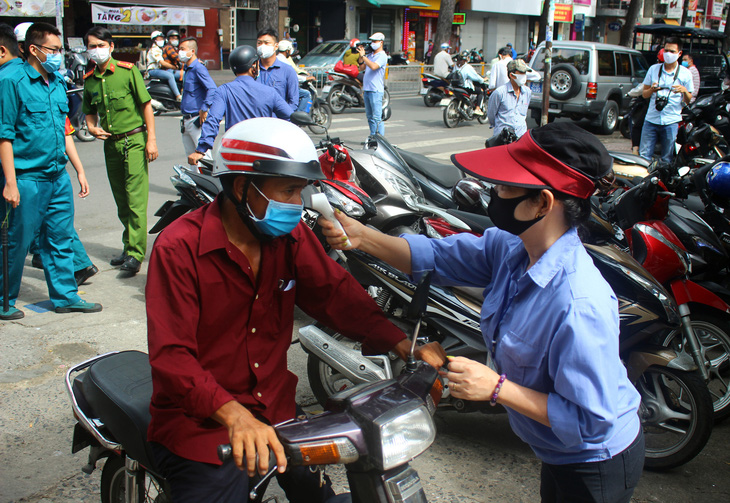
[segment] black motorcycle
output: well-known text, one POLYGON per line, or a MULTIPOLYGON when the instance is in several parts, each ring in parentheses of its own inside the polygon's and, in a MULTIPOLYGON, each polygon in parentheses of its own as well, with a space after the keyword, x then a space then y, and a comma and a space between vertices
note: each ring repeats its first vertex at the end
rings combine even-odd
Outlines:
POLYGON ((67 95, 69 107, 68 117, 71 124, 75 130, 75 136, 79 141, 86 142, 94 141, 96 138, 89 132, 84 113, 82 109, 83 93, 83 86, 76 86, 75 82, 68 76, 67 81, 68 86, 67 95))
POLYGON ((467 122, 476 118, 481 125, 488 121, 486 110, 487 96, 487 84, 473 84, 481 88, 481 93, 466 88, 459 72, 456 71, 451 74, 449 80, 451 84, 446 90, 446 96, 441 102, 441 106, 444 106, 443 119, 445 125, 449 128, 454 128, 458 126, 460 122, 467 122), (483 112, 480 116, 474 113, 477 107, 483 112))
POLYGON ((88 54, 85 47, 75 47, 66 51, 65 61, 65 65, 70 78, 72 79, 74 86, 83 88, 84 84, 84 75, 88 72, 87 68, 89 61, 88 54))
POLYGON ((299 82, 300 88, 309 91, 312 97, 312 101, 311 108, 309 113, 312 119, 315 124, 307 126, 313 134, 324 134, 331 125, 332 117, 331 118, 332 113, 325 100, 320 97, 312 80, 304 80, 299 82))
POLYGON ((151 102, 155 116, 167 112, 179 111, 181 106, 181 102, 177 101, 177 97, 175 96, 167 82, 163 80, 152 77, 146 87, 152 99, 151 102))
MULTIPOLYGON (((322 90, 322 95, 326 97, 326 101, 333 114, 341 114, 346 108, 361 107, 365 107, 364 97, 361 83, 356 79, 345 74, 333 72, 327 72, 331 81, 326 84, 322 90)), ((383 109, 388 108, 390 103, 390 94, 386 84, 383 99, 383 109)))
POLYGON ((422 87, 419 94, 423 96, 424 104, 428 107, 433 107, 439 104, 445 95, 445 90, 448 84, 445 80, 432 74, 426 73, 422 73, 422 87))

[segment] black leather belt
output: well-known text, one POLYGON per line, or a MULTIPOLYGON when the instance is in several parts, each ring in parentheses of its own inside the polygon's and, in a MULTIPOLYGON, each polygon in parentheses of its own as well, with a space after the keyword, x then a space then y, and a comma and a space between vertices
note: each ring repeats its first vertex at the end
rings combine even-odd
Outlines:
POLYGON ((190 119, 194 117, 196 117, 200 114, 183 114, 183 119, 186 120, 190 119))
POLYGON ((108 139, 113 140, 117 140, 125 138, 137 133, 146 131, 146 127, 147 126, 143 125, 125 133, 110 135, 108 139))

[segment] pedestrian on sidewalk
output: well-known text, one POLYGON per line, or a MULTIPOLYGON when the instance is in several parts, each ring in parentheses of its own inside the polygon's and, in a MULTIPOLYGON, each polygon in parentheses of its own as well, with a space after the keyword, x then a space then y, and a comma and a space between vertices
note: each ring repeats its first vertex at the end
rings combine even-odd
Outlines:
POLYGON ((185 75, 183 87, 183 98, 181 104, 181 111, 183 115, 181 125, 182 140, 186 156, 192 154, 196 149, 202 130, 202 124, 207 117, 208 109, 217 88, 207 69, 197 57, 198 46, 196 38, 190 37, 183 40, 180 44, 179 56, 185 67, 185 75))
POLYGON ((371 135, 378 134, 384 135, 384 124, 382 117, 385 71, 388 59, 383 47, 385 38, 382 33, 377 32, 370 36, 372 53, 367 56, 363 46, 357 46, 360 56, 358 61, 361 70, 365 71, 363 79, 363 91, 367 118, 371 135))
MULTIPOLYGON (((57 313, 81 312, 86 313, 101 311, 103 306, 80 299, 74 274, 72 241, 74 208, 71 181, 65 168, 67 163, 65 130, 68 108, 65 82, 58 72, 63 59, 60 32, 54 26, 44 23, 36 23, 27 30, 25 42, 27 61, 21 65, 16 64, 0 73, 0 94, 3 98, 2 114, 0 114, 0 161, 2 165, 3 204, 0 210, 0 221, 8 223, 8 278, 3 278, 9 285, 8 302, 9 308, 6 312, 0 308, 0 320, 16 320, 24 317, 24 313, 15 307, 20 287, 25 259, 34 236, 39 233, 40 254, 45 265, 45 276, 50 298, 57 313)), ((9 49, 6 41, 0 44, 9 49)))
POLYGON ((108 177, 117 208, 118 217, 124 228, 122 236, 122 253, 109 261, 112 266, 121 266, 121 270, 131 275, 137 274, 145 257, 147 242, 147 208, 149 188, 148 164, 158 157, 154 117, 149 94, 139 71, 133 63, 115 61, 111 54, 115 48, 111 33, 107 28, 97 26, 90 29, 84 37, 91 59, 96 65, 95 69, 86 74, 83 98, 83 107, 89 132, 96 137, 104 141, 104 152, 108 177))
POLYGON ((511 61, 506 66, 509 82, 493 91, 489 98, 488 109, 488 116, 490 123, 494 129, 494 136, 498 135, 506 126, 514 129, 516 136, 521 137, 527 130, 526 117, 531 97, 531 90, 526 84, 527 72, 531 71, 524 61, 520 59, 511 61))

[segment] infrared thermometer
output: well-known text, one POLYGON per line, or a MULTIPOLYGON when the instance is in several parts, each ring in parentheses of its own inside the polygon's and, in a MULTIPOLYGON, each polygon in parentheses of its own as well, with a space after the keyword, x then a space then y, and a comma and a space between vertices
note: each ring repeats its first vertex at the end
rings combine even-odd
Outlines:
MULTIPOLYGON (((333 223, 335 228, 341 231, 346 235, 344 229, 339 221, 335 217, 333 208, 331 206, 325 194, 319 193, 311 195, 311 208, 316 211, 322 216, 333 223)), ((345 243, 348 248, 352 246, 348 238, 345 243)))

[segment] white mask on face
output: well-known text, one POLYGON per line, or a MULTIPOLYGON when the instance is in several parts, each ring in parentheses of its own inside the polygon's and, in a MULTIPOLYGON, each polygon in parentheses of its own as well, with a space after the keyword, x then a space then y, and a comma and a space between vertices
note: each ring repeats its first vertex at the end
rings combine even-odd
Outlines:
POLYGON ((97 48, 88 50, 88 55, 91 60, 97 65, 101 65, 108 61, 110 57, 110 47, 99 47, 97 48))
POLYGON ((180 60, 184 63, 188 61, 191 57, 191 53, 188 51, 180 50, 178 53, 180 60))
POLYGON ((179 44, 179 40, 175 39, 176 40, 171 40, 170 42, 172 46, 177 47, 179 44))
POLYGON ((380 47, 381 42, 372 42, 371 44, 371 48, 375 51, 377 51, 380 47))
POLYGON ((526 74, 514 74, 516 83, 520 86, 520 87, 525 85, 526 83, 526 74))
POLYGON ((159 48, 162 48, 164 45, 164 40, 156 40, 155 43, 159 48))
POLYGON ((678 59, 680 54, 678 53, 674 53, 664 51, 664 59, 665 63, 672 64, 674 64, 678 59))
POLYGON ((261 45, 257 47, 257 52, 260 58, 265 59, 267 59, 274 55, 275 51, 275 50, 274 46, 270 45, 261 45))

